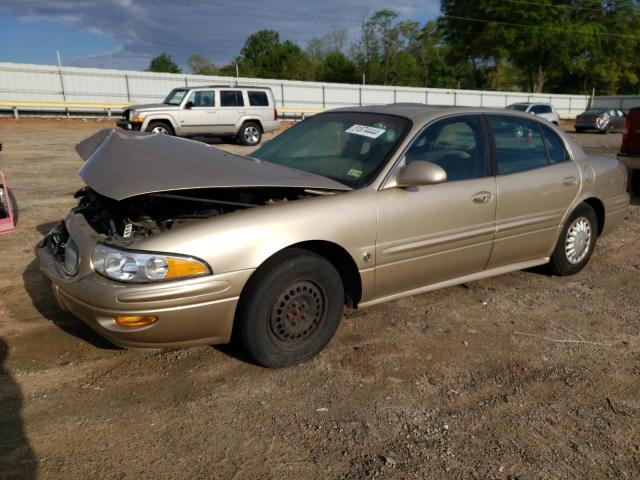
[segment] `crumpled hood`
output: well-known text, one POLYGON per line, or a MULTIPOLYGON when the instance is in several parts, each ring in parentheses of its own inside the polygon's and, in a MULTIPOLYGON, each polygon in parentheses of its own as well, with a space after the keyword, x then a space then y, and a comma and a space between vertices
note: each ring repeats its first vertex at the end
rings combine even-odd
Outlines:
POLYGON ((79 173, 86 184, 101 195, 116 200, 121 200, 138 195, 176 190, 215 188, 286 187, 348 191, 352 188, 328 178, 292 168, 237 155, 198 142, 165 135, 134 132, 112 129, 105 129, 85 139, 76 146, 76 150, 85 163, 79 173))

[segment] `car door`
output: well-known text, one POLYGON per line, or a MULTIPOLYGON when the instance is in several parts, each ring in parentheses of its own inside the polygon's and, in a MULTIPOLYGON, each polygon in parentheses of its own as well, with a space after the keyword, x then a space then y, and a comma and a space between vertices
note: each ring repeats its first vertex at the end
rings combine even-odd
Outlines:
POLYGON ((246 112, 245 104, 242 92, 240 89, 219 89, 220 101, 219 128, 220 133, 229 134, 235 133, 235 128, 240 119, 246 112))
POLYGON ((447 181, 441 184, 406 188, 393 187, 394 179, 378 193, 378 226, 376 251, 375 296, 382 297, 482 271, 489 260, 495 227, 496 189, 495 178, 490 175, 486 137, 481 118, 477 115, 457 115, 436 121, 421 131, 408 149, 401 164, 424 160, 440 165, 447 173, 447 181))
POLYGON ((496 231, 492 253, 488 267, 493 268, 515 263, 533 261, 549 256, 553 248, 564 217, 570 205, 579 192, 581 178, 579 169, 569 155, 563 140, 548 126, 533 119, 502 115, 487 115, 496 173, 497 191, 496 231))
POLYGON ((191 92, 178 115, 178 122, 184 135, 209 134, 214 133, 214 128, 218 121, 218 110, 216 107, 215 90, 197 90, 191 92))

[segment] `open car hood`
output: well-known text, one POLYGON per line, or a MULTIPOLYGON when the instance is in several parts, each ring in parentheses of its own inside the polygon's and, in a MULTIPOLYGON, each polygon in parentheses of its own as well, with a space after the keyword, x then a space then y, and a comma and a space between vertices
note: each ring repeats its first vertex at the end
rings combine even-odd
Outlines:
POLYGON ((85 139, 76 146, 76 150, 85 163, 80 171, 80 176, 89 187, 105 197, 118 200, 144 194, 178 190, 207 188, 284 187, 349 191, 350 187, 325 177, 296 169, 229 153, 202 143, 161 134, 151 134, 112 129, 105 129, 85 139))

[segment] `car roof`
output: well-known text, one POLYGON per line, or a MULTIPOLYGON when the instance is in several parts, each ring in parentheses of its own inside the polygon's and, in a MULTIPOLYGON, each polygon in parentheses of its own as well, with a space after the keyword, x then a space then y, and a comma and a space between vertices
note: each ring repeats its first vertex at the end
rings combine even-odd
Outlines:
POLYGON ((214 84, 210 85, 201 85, 185 87, 180 88, 190 89, 213 88, 235 88, 250 89, 254 89, 271 90, 271 87, 257 86, 245 85, 223 84, 214 84))
POLYGON ((473 114, 488 113, 518 116, 529 119, 533 119, 531 115, 526 113, 499 108, 475 107, 430 106, 422 104, 396 103, 398 104, 378 105, 355 107, 345 107, 329 110, 323 113, 334 112, 351 112, 364 113, 383 114, 399 116, 409 118, 415 123, 426 122, 439 117, 458 114, 473 114))
POLYGON ((552 106, 552 104, 548 102, 516 102, 514 103, 509 105, 529 105, 527 106, 536 105, 547 105, 552 106))

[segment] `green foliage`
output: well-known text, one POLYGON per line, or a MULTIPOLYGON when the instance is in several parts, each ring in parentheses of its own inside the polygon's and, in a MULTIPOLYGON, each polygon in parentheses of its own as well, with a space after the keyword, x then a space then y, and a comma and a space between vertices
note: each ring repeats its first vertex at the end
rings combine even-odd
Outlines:
MULTIPOLYGON (((310 40, 304 50, 289 40, 281 41, 279 33, 273 30, 261 30, 248 37, 237 59, 231 64, 218 69, 201 55, 193 54, 187 63, 194 73, 236 76, 236 62, 242 76, 310 80, 346 83, 360 83, 364 74, 367 83, 388 85, 565 93, 590 93, 593 87, 600 94, 637 93, 640 80, 640 0, 609 0, 605 2, 579 0, 441 0, 442 16, 421 26, 418 22, 400 19, 399 13, 390 9, 377 11, 363 20, 357 40, 349 47, 347 31, 335 28, 322 37, 310 40)), ((154 62, 163 65, 170 63, 179 71, 168 55, 163 54, 152 61, 151 71, 176 71, 172 70, 153 70, 154 62)))
POLYGON ((271 30, 261 30, 248 37, 237 60, 242 76, 251 76, 265 78, 310 80, 310 64, 306 55, 298 45, 288 40, 281 42, 278 32, 271 30))
POLYGON ((146 71, 154 72, 177 73, 181 73, 181 69, 172 61, 171 56, 165 53, 163 53, 152 59, 149 66, 146 71))
POLYGON ((338 51, 333 51, 327 55, 317 69, 316 78, 319 81, 341 83, 357 83, 359 79, 357 74, 355 65, 342 53, 338 51))

